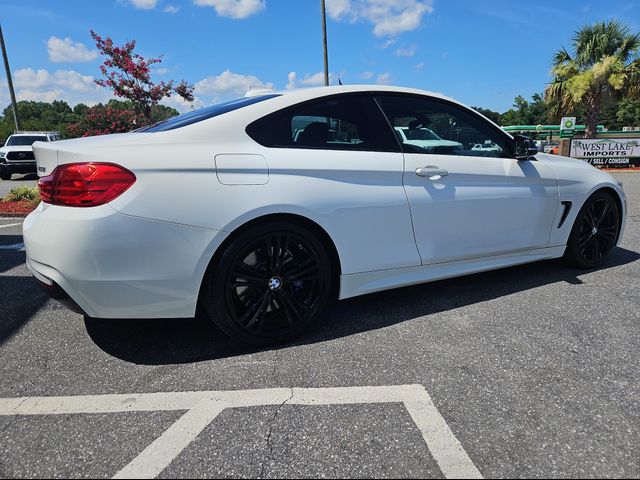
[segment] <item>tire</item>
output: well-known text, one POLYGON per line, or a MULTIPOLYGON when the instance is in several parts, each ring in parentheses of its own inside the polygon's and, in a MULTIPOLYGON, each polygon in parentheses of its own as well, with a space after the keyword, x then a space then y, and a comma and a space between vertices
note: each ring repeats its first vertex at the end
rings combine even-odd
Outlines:
POLYGON ((12 179, 12 173, 10 172, 6 172, 2 171, 4 172, 0 172, 0 179, 7 181, 12 179))
POLYGON ((208 317, 228 336, 236 342, 259 347, 274 345, 289 341, 311 326, 329 300, 332 280, 331 264, 325 247, 310 231, 293 223, 274 222, 251 227, 242 232, 225 247, 217 262, 208 269, 203 287, 202 306, 208 317))
POLYGON ((569 264, 578 268, 589 269, 595 268, 601 265, 606 257, 616 244, 620 230, 620 213, 617 202, 611 194, 604 191, 598 191, 589 197, 579 212, 574 223, 568 242, 564 257, 569 264))

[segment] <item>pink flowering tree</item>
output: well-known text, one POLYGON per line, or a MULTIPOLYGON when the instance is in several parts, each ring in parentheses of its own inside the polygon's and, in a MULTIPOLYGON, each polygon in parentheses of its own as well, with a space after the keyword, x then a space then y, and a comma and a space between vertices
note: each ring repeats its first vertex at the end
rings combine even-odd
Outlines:
POLYGON ((91 34, 100 52, 106 59, 100 69, 104 78, 95 80, 98 85, 111 89, 115 96, 127 99, 132 102, 135 112, 143 117, 145 123, 151 123, 151 108, 162 99, 176 94, 188 102, 192 102, 194 98, 192 85, 183 80, 177 84, 173 81, 156 83, 151 80, 151 66, 162 62, 161 57, 146 59, 135 52, 136 41, 129 41, 123 46, 116 46, 110 37, 103 38, 91 29, 91 34))

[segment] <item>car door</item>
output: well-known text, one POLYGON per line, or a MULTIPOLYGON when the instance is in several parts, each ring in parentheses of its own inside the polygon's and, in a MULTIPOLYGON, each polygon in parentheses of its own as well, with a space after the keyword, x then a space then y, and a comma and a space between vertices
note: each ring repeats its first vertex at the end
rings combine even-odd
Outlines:
POLYGON ((421 265, 421 261, 414 238, 410 212, 403 185, 404 159, 399 144, 371 95, 359 94, 340 94, 303 102, 261 118, 247 127, 247 133, 263 147, 254 150, 267 160, 269 174, 268 184, 260 191, 267 195, 269 203, 280 205, 295 205, 302 215, 309 216, 326 230, 339 251, 342 275, 421 265))
POLYGON ((548 246, 552 225, 559 203, 557 181, 551 168, 534 160, 519 161, 513 158, 510 137, 482 117, 459 105, 432 97, 417 96, 380 95, 376 99, 393 127, 429 128, 442 140, 422 149, 414 144, 403 143, 405 170, 403 182, 410 206, 416 241, 423 264, 441 263, 543 248, 548 246))

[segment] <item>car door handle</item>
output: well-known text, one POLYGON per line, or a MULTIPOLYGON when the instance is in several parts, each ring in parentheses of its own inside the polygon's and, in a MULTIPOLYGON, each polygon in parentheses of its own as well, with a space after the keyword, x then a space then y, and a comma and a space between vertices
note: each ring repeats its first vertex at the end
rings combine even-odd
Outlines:
POLYGON ((436 180, 441 177, 447 176, 449 172, 436 166, 424 166, 426 167, 417 168, 415 172, 417 176, 425 177, 436 180))

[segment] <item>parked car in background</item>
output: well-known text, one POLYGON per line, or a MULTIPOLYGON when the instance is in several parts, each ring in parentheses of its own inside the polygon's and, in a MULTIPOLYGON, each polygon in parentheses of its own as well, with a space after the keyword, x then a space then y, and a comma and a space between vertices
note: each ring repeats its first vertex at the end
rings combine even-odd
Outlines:
POLYGON ((56 132, 27 131, 23 132, 17 132, 9 136, 4 146, 0 148, 0 179, 9 181, 14 173, 21 173, 23 174, 36 172, 36 162, 32 146, 35 141, 50 142, 60 140, 60 135, 56 132))
POLYGON ((425 153, 428 151, 439 151, 443 153, 447 151, 460 150, 464 147, 460 142, 447 140, 443 139, 430 129, 423 127, 414 128, 409 127, 396 126, 395 130, 401 142, 406 145, 411 145, 421 148, 425 153))
POLYGON ((549 144, 545 146, 544 147, 544 152, 549 154, 558 155, 559 145, 555 144, 549 144))
POLYGON ((501 148, 497 145, 493 144, 490 141, 489 143, 479 144, 475 144, 472 148, 471 150, 477 152, 499 152, 501 148))
POLYGON ((598 267, 622 236, 627 206, 621 183, 584 161, 539 153, 529 138, 510 135, 485 117, 449 98, 420 90, 385 86, 338 86, 278 92, 235 100, 197 110, 130 133, 34 144, 42 203, 25 220, 23 229, 28 269, 52 295, 67 299, 91 317, 114 319, 194 317, 199 308, 231 338, 256 346, 288 341, 314 323, 329 302, 388 289, 558 257, 580 268, 598 267), (436 147, 420 148, 405 133, 409 123, 429 140, 436 147), (465 145, 493 144, 491 151, 460 150, 458 139, 465 145))

